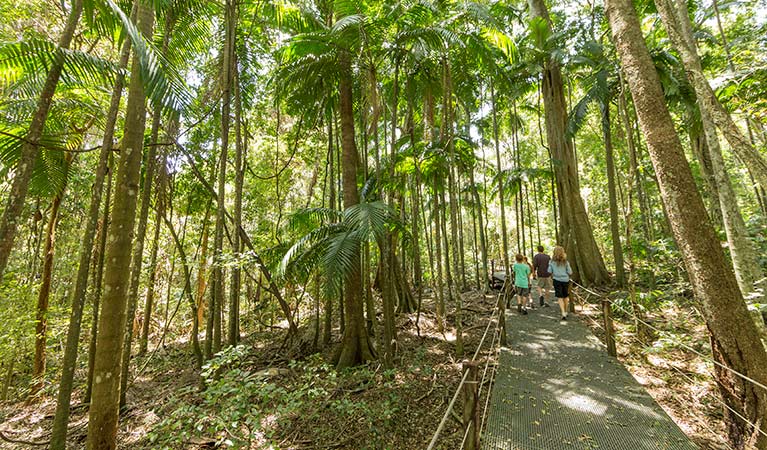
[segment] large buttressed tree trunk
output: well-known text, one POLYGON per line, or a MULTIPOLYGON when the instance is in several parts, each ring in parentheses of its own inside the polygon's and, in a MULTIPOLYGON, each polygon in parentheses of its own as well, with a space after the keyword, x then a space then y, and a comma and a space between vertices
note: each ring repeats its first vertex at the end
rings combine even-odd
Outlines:
MULTIPOLYGON (((365 325, 363 310, 363 289, 360 259, 354 259, 352 270, 345 281, 344 298, 345 325, 341 344, 336 357, 338 368, 348 367, 374 359, 374 352, 365 325)), ((352 74, 351 57, 347 50, 340 50, 338 58, 339 70, 339 103, 340 111, 342 156, 341 161, 344 209, 359 204, 359 196, 357 184, 357 164, 358 158, 355 140, 354 123, 352 74)), ((356 254, 361 250, 357 248, 356 254)))
POLYGON ((83 0, 75 0, 72 4, 67 23, 59 40, 58 48, 51 64, 44 84, 37 102, 36 108, 21 148, 21 155, 0 222, 0 279, 2 279, 14 242, 18 224, 24 205, 30 182, 39 151, 38 144, 42 136, 52 102, 64 65, 64 50, 69 48, 83 9, 83 0))
MULTIPOLYGON (((87 449, 116 449, 116 437, 118 422, 120 387, 120 371, 130 268, 133 233, 135 221, 146 117, 146 102, 143 82, 141 78, 139 57, 134 54, 131 71, 132 75, 128 94, 123 143, 117 173, 112 220, 108 229, 103 304, 99 320, 92 395, 89 415, 87 449)), ((153 7, 147 2, 140 2, 138 16, 138 27, 147 38, 151 37, 154 18, 153 7)))
MULTIPOLYGON (((610 278, 595 239, 583 200, 580 195, 579 178, 572 141, 566 137, 567 121, 567 105, 565 101, 563 81, 559 63, 551 57, 547 57, 542 74, 542 94, 544 100, 547 141, 554 163, 554 169, 560 208, 560 238, 567 249, 577 271, 575 275, 581 282, 591 284, 603 284, 609 282, 610 278)), ((551 26, 548 11, 544 0, 530 0, 530 17, 543 19, 551 26)))
MULTIPOLYGON (((683 255, 695 295, 710 332, 714 357, 721 363, 763 384, 767 384, 767 355, 728 265, 708 217, 666 105, 658 76, 644 41, 638 17, 630 0, 606 0, 606 9, 616 47, 631 90, 642 131, 645 137, 673 234, 683 255)), ((762 427, 767 409, 767 392, 725 369, 717 369, 716 379, 723 397, 729 406, 751 422, 762 427)), ((761 449, 767 448, 767 444, 757 430, 726 410, 730 441, 737 448, 743 448, 748 444, 754 444, 761 449)))

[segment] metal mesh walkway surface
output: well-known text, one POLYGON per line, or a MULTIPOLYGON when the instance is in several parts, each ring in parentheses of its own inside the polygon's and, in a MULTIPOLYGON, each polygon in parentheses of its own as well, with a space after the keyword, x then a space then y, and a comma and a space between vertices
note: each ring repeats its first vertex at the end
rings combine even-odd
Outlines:
POLYGON ((536 309, 526 316, 518 316, 515 309, 507 310, 508 348, 501 348, 498 371, 493 389, 487 427, 482 440, 484 450, 503 449, 558 450, 562 449, 607 450, 690 450, 699 449, 685 435, 619 361, 607 355, 603 345, 587 328, 572 317, 566 322, 559 322, 559 307, 553 303, 551 308, 536 309))

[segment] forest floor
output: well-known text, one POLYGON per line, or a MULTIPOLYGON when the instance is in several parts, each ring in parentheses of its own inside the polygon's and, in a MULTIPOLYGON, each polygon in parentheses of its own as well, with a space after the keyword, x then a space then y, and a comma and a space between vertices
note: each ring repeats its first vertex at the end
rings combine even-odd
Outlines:
MULTIPOLYGON (((201 391, 201 378, 183 341, 174 342, 159 351, 147 365, 146 358, 134 358, 132 374, 140 371, 128 390, 128 409, 123 413, 118 437, 120 448, 133 449, 263 448, 286 449, 424 449, 432 437, 461 379, 461 360, 455 358, 455 316, 449 311, 445 336, 437 331, 432 301, 426 297, 420 320, 420 337, 415 325, 416 313, 401 315, 398 319, 398 346, 394 370, 386 370, 377 363, 338 372, 328 365, 335 344, 317 355, 288 353, 281 346, 284 329, 249 334, 240 346, 214 359, 203 375, 208 381, 206 390, 201 391)), ((8 438, 26 443, 0 442, 1 449, 29 449, 32 443, 44 445, 49 438, 56 398, 52 393, 31 404, 22 402, 0 405, 0 431, 8 438)), ((493 311, 496 296, 470 292, 463 295, 464 352, 470 357, 482 337, 493 311)), ((83 448, 87 429, 87 408, 80 404, 80 390, 74 394, 69 444, 73 448, 83 448)), ((452 416, 448 421, 438 448, 448 449, 459 448, 462 436, 458 420, 452 416)), ((338 342, 340 337, 336 328, 332 342, 338 342)))
MULTIPOLYGON (((377 363, 338 372, 328 365, 334 345, 319 354, 285 352, 281 345, 283 329, 252 333, 237 347, 214 358, 200 376, 182 338, 160 349, 147 364, 146 358, 134 358, 139 371, 128 392, 128 408, 123 414, 119 436, 120 448, 139 449, 265 448, 282 449, 426 449, 461 378, 461 360, 455 358, 454 315, 449 313, 447 335, 437 332, 431 299, 425 299, 417 333, 416 314, 399 315, 396 370, 386 370, 377 363), (202 379, 206 380, 207 388, 201 391, 202 379)), ((705 353, 707 342, 705 328, 685 299, 671 302, 646 317, 654 326, 669 332, 669 336, 656 336, 651 345, 638 345, 632 322, 616 312, 619 358, 688 435, 704 448, 720 449, 724 431, 716 389, 707 362, 675 345, 677 339, 705 353), (690 378, 680 376, 673 366, 685 372, 690 378)), ((31 442, 44 445, 49 437, 56 398, 51 394, 32 404, 18 403, 0 405, 0 431, 7 437, 27 443, 0 442, 1 449, 29 449, 31 442)), ((482 337, 494 306, 495 297, 472 292, 463 295, 464 312, 463 317, 465 354, 471 355, 482 337)), ((79 402, 80 390, 75 393, 70 430, 70 448, 83 448, 87 429, 87 409, 79 402)), ((457 417, 449 417, 438 448, 458 449, 462 435, 457 417)), ((599 337, 602 332, 588 317, 600 320, 601 313, 594 304, 578 305, 579 318, 589 324, 599 337)), ((340 338, 336 329, 332 342, 340 338)))

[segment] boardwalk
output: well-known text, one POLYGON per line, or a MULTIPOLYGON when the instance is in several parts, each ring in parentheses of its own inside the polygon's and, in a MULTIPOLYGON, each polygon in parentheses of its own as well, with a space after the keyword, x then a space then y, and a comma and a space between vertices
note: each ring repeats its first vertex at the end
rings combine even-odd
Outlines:
POLYGON ((573 319, 566 322, 558 322, 558 307, 537 309, 526 316, 519 316, 514 309, 507 312, 508 347, 501 350, 499 371, 493 388, 487 427, 483 442, 483 450, 500 449, 558 450, 563 449, 636 450, 663 449, 693 450, 697 448, 617 360, 608 356, 601 343, 584 325, 573 319))

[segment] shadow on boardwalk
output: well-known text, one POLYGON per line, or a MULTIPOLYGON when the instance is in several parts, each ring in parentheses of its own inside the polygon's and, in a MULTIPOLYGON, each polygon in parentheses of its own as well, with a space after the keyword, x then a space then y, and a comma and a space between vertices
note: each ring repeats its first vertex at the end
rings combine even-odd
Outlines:
POLYGON ((603 345, 585 326, 572 318, 566 322, 559 322, 558 307, 552 303, 552 308, 541 308, 521 317, 515 310, 507 311, 508 348, 501 348, 498 371, 492 393, 490 411, 482 449, 505 449, 556 450, 563 449, 637 450, 664 449, 693 450, 699 448, 692 443, 654 400, 617 360, 607 355, 603 345))

